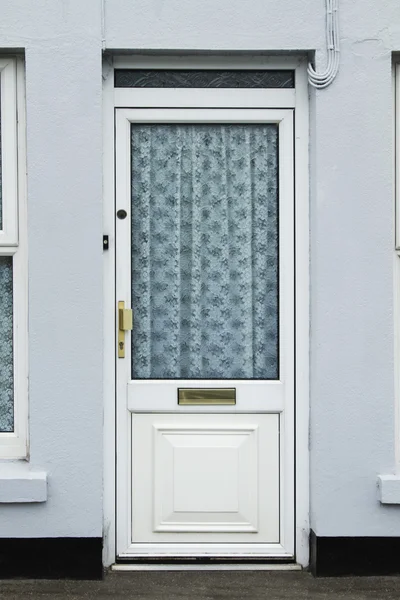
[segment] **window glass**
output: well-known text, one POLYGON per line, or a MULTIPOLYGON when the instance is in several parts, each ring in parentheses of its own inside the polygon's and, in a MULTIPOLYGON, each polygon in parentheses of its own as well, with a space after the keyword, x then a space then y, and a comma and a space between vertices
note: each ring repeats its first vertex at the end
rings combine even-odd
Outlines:
POLYGON ((14 391, 13 368, 13 284, 12 257, 4 256, 0 256, 0 432, 12 432, 14 428, 14 391))
POLYGON ((146 69, 116 69, 115 74, 115 87, 126 88, 241 88, 295 88, 294 71, 290 70, 184 70, 177 69, 171 70, 146 69))
POLYGON ((132 304, 135 322, 132 334, 132 378, 276 379, 279 375, 278 349, 278 124, 150 124, 134 125, 131 130, 132 156, 132 304))

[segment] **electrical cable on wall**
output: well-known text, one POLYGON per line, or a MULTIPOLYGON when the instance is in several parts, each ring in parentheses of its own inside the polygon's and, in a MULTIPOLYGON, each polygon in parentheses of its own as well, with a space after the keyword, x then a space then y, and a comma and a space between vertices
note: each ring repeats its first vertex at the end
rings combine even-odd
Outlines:
POLYGON ((328 56, 326 69, 320 73, 315 70, 310 62, 308 66, 308 76, 310 85, 318 89, 326 88, 333 81, 337 74, 339 69, 340 56, 339 25, 339 0, 326 0, 326 31, 328 56))

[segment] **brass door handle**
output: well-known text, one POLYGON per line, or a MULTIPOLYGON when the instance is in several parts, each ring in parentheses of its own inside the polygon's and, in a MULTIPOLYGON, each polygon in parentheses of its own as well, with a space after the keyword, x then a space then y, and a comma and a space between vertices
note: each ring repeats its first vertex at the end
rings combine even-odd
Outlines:
POLYGON ((118 304, 118 358, 125 358, 125 332, 133 329, 133 313, 132 309, 125 308, 125 301, 119 301, 118 304))

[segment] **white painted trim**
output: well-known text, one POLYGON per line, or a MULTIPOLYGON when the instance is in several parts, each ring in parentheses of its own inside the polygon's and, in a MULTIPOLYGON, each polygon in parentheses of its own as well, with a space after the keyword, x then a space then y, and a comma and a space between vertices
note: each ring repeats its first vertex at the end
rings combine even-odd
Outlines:
POLYGON ((110 236, 110 250, 105 252, 104 291, 104 327, 105 337, 104 360, 104 485, 104 551, 103 558, 105 566, 109 566, 114 562, 116 553, 115 538, 115 388, 112 381, 115 371, 115 290, 114 203, 114 105, 113 68, 146 67, 172 68, 178 65, 182 68, 211 68, 228 67, 229 64, 246 68, 258 68, 262 66, 270 68, 296 68, 295 152, 296 252, 296 466, 296 556, 298 563, 304 567, 308 566, 309 502, 309 455, 308 442, 309 420, 309 209, 309 168, 308 147, 309 133, 308 92, 306 68, 306 60, 297 58, 236 57, 165 57, 141 56, 133 58, 123 56, 109 60, 105 66, 103 106, 104 114, 104 232, 110 236))
POLYGON ((395 234, 393 258, 393 301, 394 305, 393 309, 394 339, 394 375, 395 417, 395 470, 396 474, 400 475, 400 366, 399 362, 400 358, 400 254, 400 63, 395 64, 392 72, 393 80, 393 97, 394 119, 393 136, 394 150, 393 172, 395 183, 394 190, 393 211, 393 215, 395 226, 395 234))
POLYGON ((309 112, 307 74, 307 61, 304 59, 297 68, 295 74, 296 98, 295 123, 295 282, 295 425, 295 452, 296 544, 296 561, 305 568, 309 563, 309 476, 309 422, 310 400, 309 394, 310 348, 310 272, 309 268, 310 258, 309 184, 309 112))
POLYGON ((395 131, 395 207, 395 246, 396 250, 400 251, 400 63, 396 63, 394 69, 394 87, 395 131))
POLYGON ((265 69, 296 69, 303 61, 302 57, 290 56, 264 56, 256 53, 221 55, 204 55, 198 54, 170 55, 160 55, 138 54, 134 56, 128 55, 124 56, 114 57, 114 69, 124 69, 134 68, 143 69, 147 68, 160 69, 228 69, 242 69, 246 70, 265 69))
POLYGON ((15 162, 18 175, 18 217, 20 234, 18 247, 11 245, 7 246, 1 245, 0 254, 13 256, 13 282, 14 338, 14 433, 0 433, 0 458, 27 458, 28 446, 28 306, 27 238, 27 200, 26 177, 26 128, 25 105, 25 85, 24 64, 23 60, 18 58, 15 62, 16 68, 15 92, 17 100, 17 111, 14 116, 14 122, 18 136, 17 154, 15 162))
POLYGON ((202 557, 225 558, 229 557, 250 558, 254 557, 268 559, 293 559, 293 553, 289 552, 279 543, 215 543, 211 544, 201 543, 166 543, 160 544, 155 550, 155 545, 150 543, 136 543, 130 545, 125 552, 118 553, 120 558, 147 558, 151 556, 153 558, 163 558, 172 556, 181 558, 190 557, 202 557))
POLYGON ((103 563, 107 568, 115 561, 116 553, 115 547, 116 535, 116 510, 115 506, 116 496, 116 471, 115 466, 116 458, 115 383, 115 312, 116 308, 115 287, 115 232, 114 159, 115 155, 114 138, 114 72, 111 60, 105 59, 103 63, 103 193, 103 233, 109 235, 109 250, 103 252, 104 264, 103 291, 104 289, 103 303, 104 319, 103 323, 104 341, 103 363, 104 367, 103 385, 104 405, 103 460, 104 464, 103 491, 103 511, 104 517, 103 530, 104 534, 103 553, 103 563))
POLYGON ((46 502, 47 498, 47 473, 35 471, 23 473, 23 474, 11 471, 4 473, 0 471, 0 504, 7 503, 37 503, 46 502))
POLYGON ((2 228, 0 232, 0 246, 18 245, 18 170, 17 125, 17 58, 0 58, 0 82, 1 114, 1 155, 2 171, 1 175, 2 185, 2 228))
POLYGON ((194 88, 184 89, 164 88, 161 95, 159 90, 151 88, 115 88, 115 108, 134 108, 147 107, 174 108, 178 106, 186 108, 237 108, 241 109, 270 108, 275 107, 281 109, 294 108, 296 103, 296 93, 294 89, 226 89, 214 88, 200 89, 194 88))
POLYGON ((393 301, 394 305, 393 309, 394 333, 394 385, 395 415, 395 446, 394 450, 395 458, 395 471, 400 476, 400 367, 399 363, 400 357, 400 274, 400 257, 397 250, 393 254, 393 301))
POLYGON ((301 565, 293 563, 287 564, 282 563, 256 564, 204 564, 192 565, 158 564, 150 564, 143 563, 139 564, 115 564, 110 567, 112 571, 160 571, 302 571, 301 565))
POLYGON ((400 475, 388 474, 390 475, 378 475, 378 489, 379 501, 383 504, 397 505, 400 504, 400 475))
POLYGON ((216 109, 212 108, 176 108, 132 108, 118 109, 116 118, 121 128, 125 128, 127 133, 129 144, 130 142, 130 123, 215 123, 219 124, 226 123, 276 123, 280 125, 288 116, 292 111, 285 109, 266 108, 260 109, 243 109, 220 108, 216 109))

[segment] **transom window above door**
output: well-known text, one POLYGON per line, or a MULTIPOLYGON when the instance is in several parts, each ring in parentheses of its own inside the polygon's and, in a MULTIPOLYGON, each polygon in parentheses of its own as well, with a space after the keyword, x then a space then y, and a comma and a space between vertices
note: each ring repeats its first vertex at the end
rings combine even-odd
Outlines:
POLYGON ((294 88, 294 71, 281 69, 255 70, 246 70, 232 69, 228 70, 212 69, 205 70, 183 69, 115 69, 115 87, 120 88, 219 88, 237 89, 241 88, 260 89, 283 88, 294 88))
MULTIPOLYGON (((297 161, 295 149, 307 130, 296 116, 297 96, 306 96, 306 86, 299 85, 300 73, 293 59, 240 56, 201 57, 197 56, 117 57, 108 79, 110 120, 106 124, 106 162, 114 176, 106 179, 107 224, 115 229, 115 247, 105 259, 115 258, 115 290, 116 307, 105 324, 114 344, 116 376, 116 553, 121 559, 148 556, 233 556, 294 557, 295 473, 294 469, 295 345, 295 239, 295 195, 302 178, 295 176, 297 161)), ((301 146, 300 163, 308 152, 301 146)))

